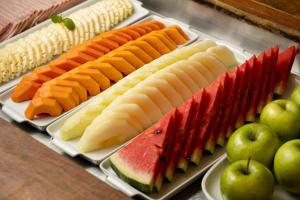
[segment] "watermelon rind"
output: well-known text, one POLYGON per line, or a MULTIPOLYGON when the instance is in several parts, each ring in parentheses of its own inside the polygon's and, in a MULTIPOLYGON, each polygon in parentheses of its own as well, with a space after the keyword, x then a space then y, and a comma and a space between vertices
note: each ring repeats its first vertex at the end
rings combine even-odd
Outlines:
POLYGON ((153 181, 152 181, 150 176, 148 177, 145 176, 143 177, 138 176, 138 172, 137 174, 136 171, 131 169, 128 165, 128 162, 122 162, 122 159, 118 158, 119 157, 115 154, 116 155, 111 156, 109 160, 109 162, 112 168, 117 175, 124 181, 138 190, 148 194, 152 193, 154 188, 153 187, 153 181))

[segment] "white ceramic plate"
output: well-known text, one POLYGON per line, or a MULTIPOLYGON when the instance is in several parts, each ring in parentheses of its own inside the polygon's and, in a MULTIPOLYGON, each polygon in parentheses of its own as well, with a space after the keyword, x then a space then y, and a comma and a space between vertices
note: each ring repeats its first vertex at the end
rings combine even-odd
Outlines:
MULTIPOLYGON (((208 200, 223 200, 221 193, 220 186, 220 177, 223 171, 229 164, 227 160, 227 156, 223 155, 221 159, 212 166, 205 175, 202 181, 202 188, 204 193, 208 200)), ((279 187, 277 186, 275 190, 271 199, 272 200, 296 200, 300 198, 298 197, 292 196, 292 195, 286 192, 279 187)))

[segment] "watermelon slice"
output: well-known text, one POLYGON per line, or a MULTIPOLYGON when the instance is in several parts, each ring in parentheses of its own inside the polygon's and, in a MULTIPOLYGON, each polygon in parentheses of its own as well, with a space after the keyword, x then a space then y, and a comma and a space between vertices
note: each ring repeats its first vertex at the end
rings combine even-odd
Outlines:
POLYGON ((238 70, 242 71, 241 73, 245 74, 244 75, 243 81, 244 83, 240 94, 242 98, 241 102, 237 119, 235 127, 237 128, 241 127, 244 123, 246 118, 246 113, 250 106, 251 99, 252 95, 251 89, 253 84, 253 79, 249 66, 248 62, 245 62, 244 64, 240 66, 238 70))
POLYGON ((271 75, 272 73, 271 77, 269 89, 268 93, 267 102, 268 102, 272 101, 273 97, 274 90, 275 86, 276 78, 276 69, 278 57, 279 51, 279 47, 278 45, 272 48, 271 57, 271 75))
POLYGON ((127 182, 134 187, 141 191, 146 193, 150 193, 155 191, 159 191, 162 184, 166 160, 170 151, 174 136, 173 128, 174 126, 174 112, 169 112, 160 120, 141 134, 120 150, 114 154, 110 157, 110 161, 112 168, 117 174, 120 178, 127 182))
POLYGON ((226 134, 229 128, 232 111, 234 106, 234 102, 235 96, 234 98, 235 90, 235 77, 237 76, 233 76, 233 74, 226 73, 228 81, 227 80, 227 85, 223 87, 227 89, 226 93, 228 94, 224 97, 226 97, 223 114, 223 120, 220 124, 219 136, 218 137, 217 144, 221 146, 223 146, 225 142, 226 136, 226 134))
POLYGON ((295 47, 293 46, 288 48, 284 51, 285 52, 280 53, 278 57, 276 69, 276 74, 275 93, 279 95, 282 95, 286 86, 287 81, 293 64, 297 51, 295 47))
POLYGON ((234 87, 233 103, 230 120, 228 129, 226 135, 227 139, 229 137, 235 128, 237 123, 237 119, 240 108, 242 98, 241 94, 242 92, 243 84, 245 84, 244 80, 243 82, 244 76, 243 71, 239 70, 238 70, 240 66, 239 67, 234 69, 234 70, 229 73, 229 77, 231 77, 234 81, 234 87))
POLYGON ((250 104, 249 102, 248 110, 246 116, 246 121, 250 122, 254 122, 255 120, 258 105, 259 95, 260 95, 259 91, 261 86, 260 83, 261 78, 262 74, 262 70, 260 70, 260 64, 257 60, 256 56, 254 56, 248 61, 248 65, 251 75, 252 79, 250 84, 252 85, 249 96, 251 97, 250 104))
POLYGON ((184 144, 182 148, 182 151, 179 157, 179 161, 177 167, 182 170, 185 171, 187 170, 189 158, 189 152, 191 147, 192 141, 194 137, 198 123, 200 116, 201 116, 200 111, 201 106, 202 102, 203 90, 200 90, 200 91, 192 96, 193 106, 192 108, 191 106, 191 111, 188 113, 192 115, 189 117, 189 121, 187 121, 185 129, 186 133, 185 132, 185 137, 184 144))
POLYGON ((180 106, 176 109, 175 117, 175 121, 176 125, 174 132, 176 132, 176 138, 173 151, 172 152, 170 156, 170 161, 167 165, 166 173, 165 174, 165 178, 170 182, 173 178, 174 173, 176 169, 181 153, 184 147, 184 143, 186 134, 190 123, 188 123, 192 120, 194 113, 196 104, 192 97, 191 97, 180 106))
POLYGON ((262 80, 265 83, 261 83, 261 90, 260 99, 257 111, 258 111, 259 114, 266 103, 268 98, 268 93, 271 82, 272 67, 271 65, 272 53, 272 49, 268 49, 268 50, 264 52, 258 57, 258 61, 261 63, 262 67, 261 71, 262 70, 263 71, 262 80))
POLYGON ((207 89, 208 96, 210 96, 210 101, 205 114, 207 114, 203 116, 208 119, 209 124, 208 122, 207 128, 205 131, 205 135, 208 135, 208 140, 204 143, 206 143, 205 148, 207 150, 211 153, 213 154, 215 150, 216 141, 218 134, 215 126, 219 126, 219 117, 220 113, 218 111, 222 109, 223 101, 223 96, 224 86, 222 82, 221 82, 219 78, 218 80, 212 83, 207 89))

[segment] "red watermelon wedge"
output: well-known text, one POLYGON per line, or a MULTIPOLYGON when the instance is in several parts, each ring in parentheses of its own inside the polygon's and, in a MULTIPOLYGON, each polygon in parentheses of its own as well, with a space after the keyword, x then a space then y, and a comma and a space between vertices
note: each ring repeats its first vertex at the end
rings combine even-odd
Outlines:
POLYGON ((235 128, 239 128, 240 127, 245 123, 246 117, 246 113, 250 106, 250 100, 252 96, 252 91, 251 91, 253 83, 252 80, 253 79, 248 62, 245 62, 244 64, 240 66, 238 70, 239 70, 244 74, 243 78, 243 82, 246 83, 242 85, 241 93, 239 95, 242 97, 237 119, 236 123, 235 128))
POLYGON ((190 98, 175 110, 175 119, 176 117, 175 123, 176 123, 174 132, 176 132, 176 140, 175 142, 173 151, 170 156, 170 161, 167 165, 166 173, 165 174, 165 178, 169 181, 173 180, 172 179, 182 152, 184 148, 184 144, 186 133, 189 128, 188 129, 191 120, 194 114, 195 102, 193 99, 194 98, 190 98))
POLYGON ((203 94, 203 90, 200 90, 200 91, 193 95, 192 98, 192 99, 194 103, 194 107, 191 108, 192 115, 188 123, 188 128, 186 128, 186 134, 184 144, 182 151, 180 155, 179 161, 177 167, 182 170, 185 171, 187 170, 188 164, 189 159, 190 159, 189 154, 196 131, 197 127, 199 123, 199 119, 201 116, 201 112, 200 108, 201 108, 204 102, 203 94))
POLYGON ((272 101, 273 97, 274 90, 276 81, 276 69, 278 57, 279 51, 279 47, 278 45, 272 48, 272 50, 271 55, 272 53, 271 58, 271 77, 269 89, 268 93, 267 102, 268 102, 272 101))
POLYGON ((112 167, 119 177, 137 189, 146 193, 150 193, 155 191, 159 191, 162 184, 166 163, 167 158, 169 155, 174 136, 174 131, 172 130, 174 126, 174 112, 169 112, 160 120, 141 134, 120 150, 114 154, 110 158, 110 162, 112 167))
POLYGON ((262 72, 260 69, 260 64, 257 60, 256 56, 253 56, 248 62, 247 60, 249 69, 251 72, 252 82, 249 84, 252 84, 251 91, 250 89, 251 95, 250 93, 251 98, 250 103, 246 116, 246 121, 250 122, 254 122, 255 120, 257 110, 259 99, 260 92, 259 91, 261 86, 260 85, 260 81, 262 76, 262 72))
POLYGON ((287 81, 293 64, 296 54, 297 51, 295 47, 293 46, 288 48, 284 51, 285 52, 280 53, 278 57, 276 69, 276 78, 275 89, 275 93, 279 95, 282 95, 286 86, 287 81))
POLYGON ((226 73, 227 75, 227 79, 228 79, 227 83, 225 87, 227 91, 226 92, 226 99, 224 107, 223 115, 223 119, 221 123, 220 124, 219 137, 218 135, 217 143, 218 145, 223 146, 225 142, 226 136, 226 134, 229 128, 231 116, 234 105, 234 90, 235 76, 231 75, 233 74, 226 73))
POLYGON ((224 89, 222 83, 218 80, 209 85, 207 89, 208 96, 210 96, 210 102, 208 102, 209 106, 207 107, 206 114, 207 119, 209 119, 209 122, 205 131, 205 135, 207 135, 208 139, 206 142, 205 149, 209 151, 210 153, 214 153, 216 143, 217 135, 215 128, 215 127, 220 125, 216 123, 218 119, 219 115, 219 111, 221 108, 223 100, 222 101, 223 95, 223 91, 224 89))
POLYGON ((260 99, 258 107, 257 112, 260 113, 262 109, 267 102, 268 98, 268 93, 270 85, 271 80, 272 68, 271 64, 272 54, 272 49, 268 49, 268 50, 264 52, 258 57, 258 61, 260 62, 262 66, 263 76, 261 81, 265 82, 263 83, 261 83, 261 90, 260 99))

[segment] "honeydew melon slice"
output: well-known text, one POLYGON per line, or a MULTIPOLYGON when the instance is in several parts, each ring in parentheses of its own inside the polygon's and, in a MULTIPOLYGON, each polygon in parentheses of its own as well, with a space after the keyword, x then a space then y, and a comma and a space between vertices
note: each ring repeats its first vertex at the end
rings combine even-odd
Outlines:
POLYGON ((123 142, 133 137, 138 134, 138 130, 137 132, 127 121, 118 119, 107 119, 107 120, 102 118, 102 119, 101 123, 93 123, 93 126, 90 126, 86 128, 85 132, 89 133, 87 134, 83 134, 80 140, 79 139, 78 147, 81 152, 88 152, 111 146, 115 144, 118 144, 123 142))
POLYGON ((225 65, 218 60, 213 56, 206 52, 202 52, 194 55, 189 59, 191 59, 196 60, 194 61, 199 62, 202 64, 217 77, 221 74, 228 70, 227 69, 225 65))
POLYGON ((135 93, 143 93, 149 97, 160 109, 162 113, 166 113, 170 110, 172 109, 172 105, 170 101, 160 92, 157 88, 149 86, 147 87, 142 87, 138 85, 132 92, 135 93))
POLYGON ((142 93, 139 94, 135 93, 131 93, 131 91, 128 92, 119 97, 106 108, 103 113, 105 115, 107 111, 111 109, 115 109, 118 106, 122 106, 122 104, 129 104, 131 103, 139 105, 145 112, 152 122, 153 123, 157 121, 163 114, 157 106, 152 101, 149 97, 142 93))
POLYGON ((192 78, 189 77, 189 76, 184 70, 175 68, 171 68, 167 70, 169 71, 175 75, 179 78, 180 78, 183 83, 187 86, 189 87, 189 88, 192 92, 193 93, 199 90, 198 86, 197 85, 192 78))
POLYGON ((218 46, 211 47, 206 50, 206 51, 214 56, 226 66, 229 68, 231 68, 237 65, 238 63, 234 55, 226 46, 222 45, 218 45, 218 46))
POLYGON ((155 76, 159 79, 162 79, 167 81, 182 97, 183 99, 187 99, 189 97, 193 94, 189 87, 184 84, 180 79, 180 78, 173 74, 169 72, 164 71, 163 73, 159 73, 155 76))

